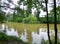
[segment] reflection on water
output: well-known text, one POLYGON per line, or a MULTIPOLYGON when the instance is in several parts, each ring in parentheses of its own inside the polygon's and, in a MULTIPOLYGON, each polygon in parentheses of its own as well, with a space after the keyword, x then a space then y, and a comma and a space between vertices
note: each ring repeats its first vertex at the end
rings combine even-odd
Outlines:
POLYGON ((41 39, 39 35, 37 33, 33 32, 32 33, 32 44, 40 44, 41 39))
POLYGON ((16 32, 14 28, 11 28, 10 30, 7 28, 9 27, 4 24, 2 24, 1 32, 2 32, 10 36, 12 36, 21 37, 19 38, 25 42, 28 42, 27 36, 27 32, 25 28, 24 30, 24 35, 23 33, 19 36, 17 31, 16 29, 16 32))
POLYGON ((11 30, 8 29, 8 26, 4 26, 6 25, 4 24, 3 23, 1 31, 3 32, 6 31, 5 33, 8 35, 13 36, 19 37, 18 34, 17 29, 15 32, 14 28, 11 28, 11 30))
POLYGON ((2 29, 1 30, 3 31, 5 27, 5 24, 2 24, 2 29))
MULTIPOLYGON (((14 28, 11 28, 10 30, 7 28, 9 27, 4 24, 2 24, 1 32, 5 33, 10 36, 11 36, 21 37, 19 38, 25 42, 28 42, 28 38, 27 40, 28 35, 26 34, 28 34, 26 30, 25 28, 24 31, 24 32, 20 34, 20 36, 18 34, 17 29, 16 32, 14 28)), ((47 40, 48 40, 47 31, 47 29, 45 28, 40 28, 39 30, 39 34, 35 33, 37 32, 32 32, 31 34, 32 40, 32 44, 40 44, 42 40, 42 39, 47 40)), ((50 36, 53 36, 51 35, 55 36, 55 34, 54 30, 50 30, 50 36)), ((60 38, 60 34, 58 34, 58 38, 60 38)))
POLYGON ((40 44, 42 40, 42 39, 47 40, 48 40, 47 31, 43 30, 45 29, 40 28, 39 30, 40 30, 38 35, 36 32, 32 32, 32 44, 40 44))
POLYGON ((16 36, 18 37, 18 34, 17 29, 15 32, 13 27, 10 32, 8 29, 6 32, 7 35, 16 36))
POLYGON ((25 42, 28 42, 27 36, 27 32, 25 28, 24 31, 25 32, 21 34, 21 38, 19 38, 25 42))

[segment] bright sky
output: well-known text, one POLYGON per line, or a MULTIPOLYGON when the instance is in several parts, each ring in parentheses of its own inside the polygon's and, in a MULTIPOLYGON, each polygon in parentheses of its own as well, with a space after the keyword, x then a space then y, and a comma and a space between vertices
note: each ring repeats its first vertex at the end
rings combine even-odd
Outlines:
MULTIPOLYGON (((10 10, 11 12, 12 14, 13 12, 13 10, 7 8, 7 10, 4 10, 4 7, 2 10, 6 12, 7 14, 10 10)), ((12 0, 15 5, 18 5, 17 2, 19 0, 12 0)), ((6 0, 2 0, 3 4, 4 2, 7 3, 9 2, 6 0)), ((11 8, 12 8, 16 7, 10 3, 11 8)))
MULTIPOLYGON (((46 12, 43 12, 43 10, 40 10, 41 12, 39 17, 43 17, 44 15, 46 15, 46 12)), ((22 5, 20 5, 20 8, 25 10, 27 9, 27 6, 23 6, 23 2, 22 5)), ((48 10, 50 14, 50 10, 52 9, 52 7, 50 7, 51 6, 51 4, 48 4, 48 10)), ((36 8, 32 8, 32 14, 34 14, 36 12, 36 8)), ((18 0, 12 0, 15 5, 19 5, 17 3, 18 0)), ((13 10, 10 10, 10 9, 6 10, 7 14, 9 11, 11 11, 12 14, 13 10)), ((48 1, 49 3, 53 3, 53 0, 50 0, 48 1)), ((14 5, 10 4, 11 8, 14 8, 14 5)), ((7 3, 8 3, 7 0, 2 0, 2 1, 5 1, 7 3)), ((57 6, 59 2, 57 3, 57 6)), ((43 4, 45 6, 44 2, 43 4)), ((5 10, 4 10, 5 11, 5 10)))

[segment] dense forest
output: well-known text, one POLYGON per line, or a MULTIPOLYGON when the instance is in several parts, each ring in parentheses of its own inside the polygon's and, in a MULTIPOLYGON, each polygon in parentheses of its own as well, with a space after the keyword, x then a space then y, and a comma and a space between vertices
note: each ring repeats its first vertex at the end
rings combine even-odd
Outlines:
MULTIPOLYGON (((37 24, 37 23, 47 23, 47 19, 46 18, 47 18, 47 15, 44 15, 44 17, 39 17, 40 14, 42 9, 44 12, 46 12, 46 7, 43 4, 45 4, 45 1, 33 0, 32 2, 31 0, 19 0, 17 1, 17 4, 14 4, 13 0, 10 1, 10 0, 7 0, 7 2, 2 0, 0 1, 1 4, 0 4, 0 22, 10 21, 10 22, 20 22, 20 23, 28 23, 28 24, 31 24, 34 23, 34 24, 37 24), (6 12, 9 9, 11 10, 9 12, 6 12), (11 3, 14 7, 11 7, 11 3), (32 10, 36 10, 32 12, 32 10), (21 8, 21 6, 23 7, 21 8), (23 5, 23 6, 22 5, 23 5), (5 10, 5 11, 4 10, 5 10)), ((54 23, 54 12, 53 11, 55 10, 53 9, 53 3, 52 4, 50 3, 51 7, 52 7, 52 9, 50 10, 50 13, 47 14, 50 14, 48 15, 49 16, 49 23, 54 23)), ((58 3, 59 1, 57 3, 58 3, 57 8, 56 9, 58 9, 56 10, 57 11, 57 23, 60 23, 60 18, 59 15, 60 15, 60 11, 59 10, 60 10, 60 6, 59 6, 59 3, 58 3)), ((47 1, 47 4, 49 4, 49 1, 47 1)), ((52 1, 51 2, 52 2, 52 1)))

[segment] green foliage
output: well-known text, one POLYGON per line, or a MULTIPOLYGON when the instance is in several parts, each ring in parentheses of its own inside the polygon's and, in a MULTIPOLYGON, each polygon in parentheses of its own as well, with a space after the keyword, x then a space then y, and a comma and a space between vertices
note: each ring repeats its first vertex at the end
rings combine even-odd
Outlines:
MULTIPOLYGON (((46 40, 42 39, 41 44, 50 44, 49 41, 50 40, 44 41, 46 40)), ((56 39, 58 40, 57 44, 60 44, 60 39, 56 39)), ((54 39, 51 40, 52 44, 54 44, 55 40, 54 42, 54 39)))
POLYGON ((17 14, 13 14, 13 19, 10 21, 17 22, 22 22, 22 21, 24 17, 21 17, 21 16, 17 14))
POLYGON ((24 18, 22 22, 25 23, 31 24, 35 24, 38 23, 36 16, 31 15, 28 17, 24 18))
MULTIPOLYGON (((40 9, 41 9, 46 7, 43 6, 42 2, 39 1, 39 0, 20 0, 18 1, 19 8, 22 2, 22 1, 24 6, 26 5, 27 7, 26 15, 29 16, 29 14, 31 14, 31 9, 32 9, 32 7, 35 7, 37 9, 37 13, 39 11, 40 12, 40 9)), ((19 9, 17 11, 19 11, 19 9)), ((24 10, 24 9, 23 10, 24 10)), ((21 10, 20 10, 21 11, 21 10)), ((20 13, 21 13, 21 12, 20 13)), ((24 12, 23 12, 24 13, 24 12)), ((22 15, 22 14, 21 15, 22 15)), ((38 17, 38 16, 37 17, 38 17)))
POLYGON ((60 7, 59 5, 56 9, 58 10, 56 10, 57 12, 57 23, 60 23, 60 7))
POLYGON ((8 36, 5 34, 0 32, 0 41, 19 41, 23 42, 23 41, 16 37, 12 36, 8 36))
MULTIPOLYGON (((53 24, 54 22, 54 9, 52 9, 48 15, 49 19, 48 17, 49 23, 53 24)), ((60 24, 60 7, 59 5, 56 9, 57 15, 56 13, 57 17, 56 15, 57 19, 57 23, 60 24)), ((47 23, 47 17, 45 16, 46 17, 41 17, 40 20, 41 23, 47 23)))
POLYGON ((3 41, 7 39, 6 35, 7 37, 7 35, 3 33, 0 33, 0 41, 3 41))
POLYGON ((18 7, 17 8, 17 15, 21 17, 25 17, 24 12, 24 10, 23 10, 18 7))
MULTIPOLYGON (((55 44, 55 37, 52 35, 50 39, 52 44, 55 44)), ((47 41, 43 40, 41 40, 45 42, 43 43, 47 44, 51 44, 49 42, 49 40, 45 40, 47 41)), ((57 44, 60 44, 60 40, 57 36, 57 44)))
MULTIPOLYGON (((49 17, 50 19, 49 18, 50 23, 54 23, 54 9, 52 9, 49 15, 49 17)), ((60 7, 59 5, 56 9, 56 14, 57 12, 56 16, 57 14, 56 18, 57 16, 57 23, 60 23, 60 7)))
POLYGON ((32 0, 27 0, 27 3, 29 14, 31 13, 32 4, 32 0))
POLYGON ((38 0, 19 0, 18 3, 19 6, 14 7, 16 8, 16 10, 18 12, 14 13, 13 18, 11 21, 13 21, 13 22, 22 22, 23 18, 25 21, 24 22, 28 22, 29 21, 29 23, 33 23, 33 22, 35 23, 38 22, 40 19, 39 19, 39 15, 40 13, 39 13, 41 8, 45 8, 43 5, 42 2, 38 1, 38 0), (35 7, 37 10, 36 18, 35 19, 38 19, 36 21, 33 20, 33 21, 30 21, 28 19, 32 20, 34 18, 30 19, 31 17, 29 16, 31 14, 31 9, 32 9, 32 7, 35 7), (20 6, 22 3, 23 2, 23 6, 25 6, 25 5, 27 6, 27 10, 21 9, 20 6), (27 12, 24 14, 24 12, 27 12), (16 16, 15 14, 17 14, 16 16), (25 19, 27 19, 26 21, 25 19), (27 17, 27 18, 24 18, 27 17), (27 20, 28 20, 28 21, 27 20))
MULTIPOLYGON (((47 23, 47 17, 45 16, 46 17, 41 17, 40 19, 40 23, 47 23)), ((54 17, 49 17, 48 19, 50 24, 53 24, 54 22, 54 17)))
POLYGON ((40 19, 40 23, 47 23, 47 18, 45 17, 41 17, 40 19))
POLYGON ((6 17, 4 13, 5 12, 1 12, 0 10, 0 23, 1 23, 5 22, 7 18, 6 17))
POLYGON ((46 41, 43 39, 42 38, 41 44, 46 44, 46 41))
POLYGON ((0 32, 0 44, 2 43, 2 44, 5 44, 6 43, 7 44, 8 42, 18 42, 23 44, 30 44, 22 41, 20 38, 14 36, 7 36, 6 34, 0 32), (3 42, 3 43, 2 42, 3 42))

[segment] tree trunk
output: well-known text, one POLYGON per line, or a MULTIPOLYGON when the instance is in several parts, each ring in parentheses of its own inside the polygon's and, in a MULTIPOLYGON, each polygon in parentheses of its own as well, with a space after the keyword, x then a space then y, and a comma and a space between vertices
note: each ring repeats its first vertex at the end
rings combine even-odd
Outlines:
POLYGON ((49 30, 49 24, 48 15, 48 11, 47 0, 45 0, 46 8, 47 20, 47 30, 49 42, 49 44, 52 44, 50 39, 49 30))
POLYGON ((54 0, 54 16, 55 22, 54 22, 55 34, 55 43, 53 44, 57 44, 57 19, 56 15, 57 17, 56 12, 56 0, 54 0))

